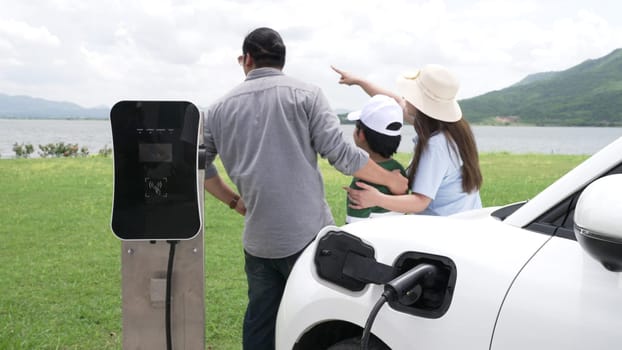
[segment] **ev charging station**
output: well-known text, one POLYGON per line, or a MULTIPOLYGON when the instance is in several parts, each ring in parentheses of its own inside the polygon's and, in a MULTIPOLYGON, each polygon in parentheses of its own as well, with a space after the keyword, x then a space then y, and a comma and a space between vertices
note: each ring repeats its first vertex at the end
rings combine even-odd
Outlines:
POLYGON ((202 116, 194 104, 183 101, 120 101, 112 108, 110 117, 113 140, 114 172, 114 188, 111 227, 113 232, 122 242, 121 257, 123 350, 141 349, 205 349, 205 289, 203 217, 203 192, 204 158, 199 146, 202 142, 202 116))

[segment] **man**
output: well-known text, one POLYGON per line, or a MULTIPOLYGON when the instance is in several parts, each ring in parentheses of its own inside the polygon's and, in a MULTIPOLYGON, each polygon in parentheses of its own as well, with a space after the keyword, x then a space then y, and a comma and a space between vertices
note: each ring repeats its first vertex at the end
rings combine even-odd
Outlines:
POLYGON ((209 108, 205 124, 205 139, 208 169, 205 182, 206 190, 245 216, 243 239, 249 299, 243 326, 243 347, 248 350, 273 349, 276 316, 287 278, 298 256, 323 226, 335 223, 325 200, 323 182, 317 163, 317 154, 327 159, 338 171, 375 183, 386 185, 394 193, 405 193, 408 181, 398 173, 388 172, 369 159, 368 154, 345 141, 341 132, 339 122, 320 89, 284 75, 282 71, 285 61, 285 46, 278 32, 268 28, 258 28, 247 35, 243 43, 242 54, 238 59, 246 76, 246 80, 216 102, 209 108), (225 169, 239 191, 240 196, 222 182, 211 162, 219 154, 225 169))

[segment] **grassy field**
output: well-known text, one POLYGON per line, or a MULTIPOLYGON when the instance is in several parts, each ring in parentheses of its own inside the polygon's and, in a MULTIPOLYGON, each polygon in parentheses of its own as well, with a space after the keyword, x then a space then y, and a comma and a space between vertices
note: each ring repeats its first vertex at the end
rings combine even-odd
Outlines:
MULTIPOLYGON (((72 159, 22 159, 0 160, 0 349, 121 349, 120 243, 109 230, 112 190, 112 162, 110 158, 93 157, 72 159)), ((246 302, 246 289, 240 234, 243 220, 226 206, 206 196, 205 216, 206 288, 206 349, 240 349, 241 322, 246 302)), ((485 181, 481 193, 484 206, 497 205, 528 199, 587 157, 583 156, 515 155, 498 153, 481 155, 481 164, 485 181)), ((338 224, 342 224, 345 213, 345 196, 341 187, 349 184, 349 178, 335 171, 323 160, 321 165, 324 176, 328 201, 338 224)), ((408 155, 402 153, 397 157, 404 164, 408 164, 408 155)))

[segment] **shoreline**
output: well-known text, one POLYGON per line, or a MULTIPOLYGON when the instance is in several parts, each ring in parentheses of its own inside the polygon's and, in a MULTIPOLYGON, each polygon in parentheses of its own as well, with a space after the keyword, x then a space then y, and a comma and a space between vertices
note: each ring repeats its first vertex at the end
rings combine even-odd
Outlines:
MULTIPOLYGON (((534 124, 517 122, 507 123, 500 122, 496 123, 495 122, 489 123, 476 123, 468 122, 472 126, 484 126, 507 127, 586 127, 609 128, 617 128, 622 127, 622 123, 619 124, 615 123, 607 125, 603 125, 602 123, 588 124, 534 124)), ((0 120, 49 120, 72 121, 108 121, 110 117, 35 117, 16 117, 0 116, 0 120)), ((340 120, 340 125, 354 125, 355 123, 340 120)))

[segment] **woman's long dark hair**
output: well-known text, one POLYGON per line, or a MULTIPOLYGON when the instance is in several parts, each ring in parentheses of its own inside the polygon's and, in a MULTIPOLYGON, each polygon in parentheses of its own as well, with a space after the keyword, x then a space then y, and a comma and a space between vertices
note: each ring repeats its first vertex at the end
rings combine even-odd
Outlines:
POLYGON ((434 119, 417 110, 414 122, 414 127, 418 137, 418 141, 415 147, 412 161, 410 165, 408 174, 409 182, 409 187, 412 188, 417 169, 421 156, 428 146, 430 138, 437 132, 444 133, 449 143, 449 148, 458 154, 462 160, 462 187, 463 191, 469 193, 480 189, 483 181, 479 164, 479 158, 474 136, 468 122, 463 118, 456 122, 445 122, 434 119))

